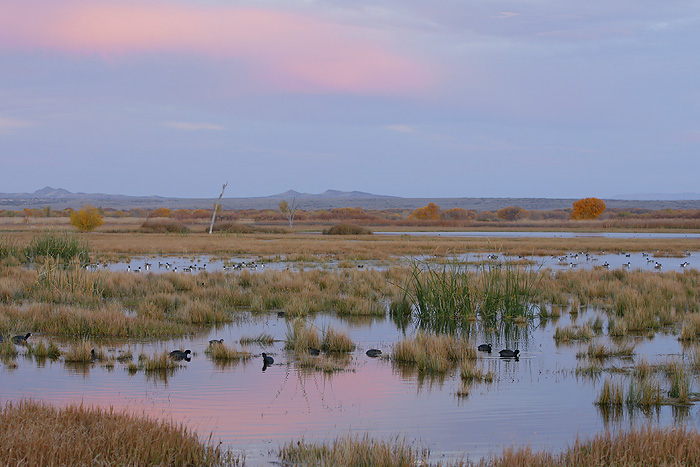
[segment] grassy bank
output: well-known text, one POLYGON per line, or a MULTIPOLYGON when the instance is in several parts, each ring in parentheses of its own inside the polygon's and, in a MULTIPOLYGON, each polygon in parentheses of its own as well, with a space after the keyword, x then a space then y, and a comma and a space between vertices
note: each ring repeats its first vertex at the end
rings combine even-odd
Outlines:
POLYGON ((378 466, 385 467, 406 467, 420 465, 467 467, 581 467, 615 466, 620 467, 687 467, 700 465, 700 434, 693 430, 682 428, 648 428, 615 433, 605 432, 586 440, 577 439, 574 444, 561 453, 537 452, 528 447, 504 449, 502 454, 478 462, 462 461, 430 463, 428 453, 410 446, 402 440, 377 440, 348 436, 323 444, 301 442, 290 442, 279 451, 278 456, 285 464, 300 467, 342 465, 348 467, 378 466))
POLYGON ((209 443, 202 443, 196 435, 182 425, 103 409, 72 405, 62 409, 38 402, 22 401, 17 403, 7 403, 0 411, 0 458, 5 465, 42 466, 87 465, 94 466, 133 465, 170 465, 174 466, 197 465, 220 466, 241 465, 230 454, 209 443))

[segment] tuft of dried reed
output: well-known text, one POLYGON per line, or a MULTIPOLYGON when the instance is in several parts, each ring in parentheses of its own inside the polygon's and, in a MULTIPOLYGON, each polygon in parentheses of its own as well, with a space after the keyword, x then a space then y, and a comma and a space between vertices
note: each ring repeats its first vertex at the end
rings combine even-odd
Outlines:
POLYGON ((0 411, 0 456, 7 465, 40 465, 44 466, 81 465, 101 466, 124 465, 240 465, 240 461, 230 453, 210 444, 201 442, 196 435, 182 425, 152 419, 147 417, 80 405, 70 405, 59 408, 41 402, 22 401, 7 403, 0 411))

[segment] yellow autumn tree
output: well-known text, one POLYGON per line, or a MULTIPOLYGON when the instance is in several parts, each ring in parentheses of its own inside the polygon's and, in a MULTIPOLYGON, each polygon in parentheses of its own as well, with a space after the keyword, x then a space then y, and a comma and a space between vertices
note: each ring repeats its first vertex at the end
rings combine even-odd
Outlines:
POLYGON ((585 220, 596 219, 606 210, 606 205, 603 200, 593 197, 589 197, 573 202, 573 211, 570 215, 570 219, 577 220, 585 220))
POLYGON ((103 224, 103 218, 98 208, 91 205, 84 205, 80 210, 72 212, 70 216, 70 223, 80 231, 90 232, 91 231, 103 224))
POLYGON ((168 208, 162 207, 161 208, 157 208, 150 212, 150 217, 157 218, 159 217, 166 218, 172 217, 172 210, 168 208))
POLYGON ((427 206, 415 209, 408 219, 429 220, 440 220, 440 207, 435 204, 431 202, 427 206))

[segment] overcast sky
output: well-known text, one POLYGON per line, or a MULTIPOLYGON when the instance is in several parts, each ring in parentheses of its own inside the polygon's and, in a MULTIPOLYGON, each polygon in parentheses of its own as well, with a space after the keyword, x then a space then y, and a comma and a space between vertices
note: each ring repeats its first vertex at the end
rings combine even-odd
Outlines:
POLYGON ((700 192, 700 1, 616 0, 594 2, 469 0, 334 0, 179 1, 169 0, 1 0, 0 11, 0 192, 30 192, 48 185, 73 191, 185 197, 217 197, 222 183, 229 181, 226 197, 264 196, 292 189, 317 193, 329 188, 410 197, 610 197, 617 194, 700 192))

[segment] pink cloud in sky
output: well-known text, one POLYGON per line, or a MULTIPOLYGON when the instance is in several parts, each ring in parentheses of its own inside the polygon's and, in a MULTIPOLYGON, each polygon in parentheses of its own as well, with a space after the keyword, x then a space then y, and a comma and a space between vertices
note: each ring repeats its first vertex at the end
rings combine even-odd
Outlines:
POLYGON ((337 24, 315 17, 273 10, 232 7, 197 6, 151 0, 137 1, 11 0, 0 4, 0 50, 8 52, 46 50, 72 55, 97 55, 107 59, 149 53, 178 53, 204 56, 217 60, 232 60, 245 65, 263 85, 284 91, 321 92, 341 92, 363 94, 419 94, 433 87, 433 75, 429 66, 419 60, 395 51, 372 31, 355 26, 337 24))

